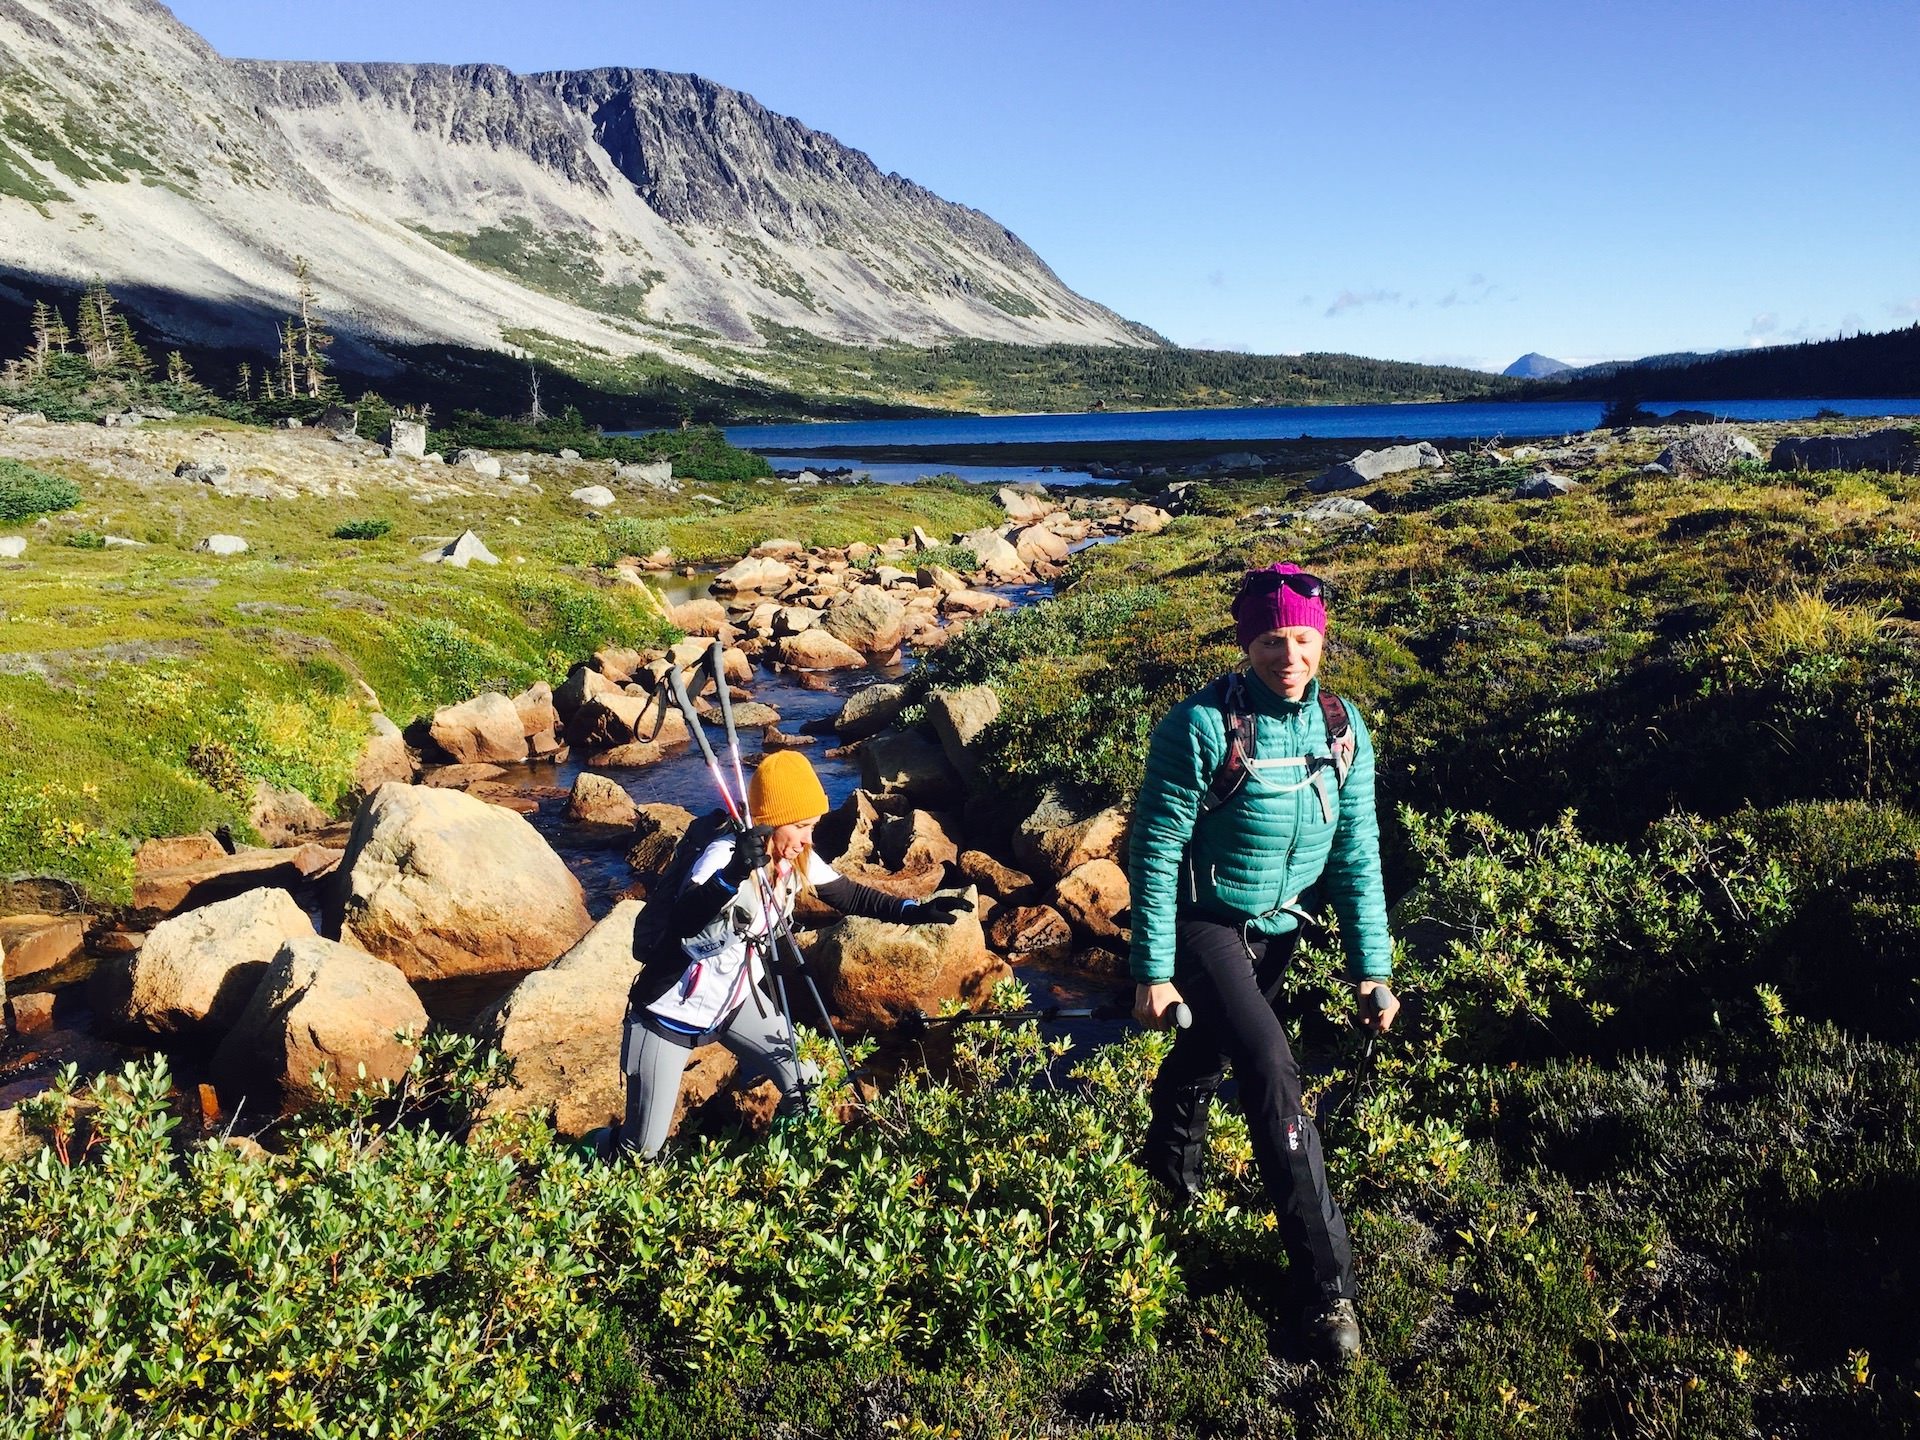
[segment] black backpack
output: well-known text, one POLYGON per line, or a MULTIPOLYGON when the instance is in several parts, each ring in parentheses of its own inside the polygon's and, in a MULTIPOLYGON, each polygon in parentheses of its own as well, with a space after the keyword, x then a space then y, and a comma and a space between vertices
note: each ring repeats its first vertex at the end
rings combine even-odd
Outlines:
POLYGON ((633 927, 632 954, 643 966, 631 992, 638 1004, 650 1003, 684 972, 685 960, 670 929, 675 902, 699 857, 718 839, 729 831, 733 823, 725 810, 717 808, 694 820, 677 843, 667 865, 652 886, 633 927))
MULTIPOLYGON (((1246 674, 1234 670, 1215 679, 1203 693, 1210 704, 1221 711, 1228 740, 1228 753, 1201 799, 1199 814, 1203 817, 1225 806, 1244 785, 1248 772, 1248 762, 1255 757, 1256 720, 1248 700, 1246 674)), ((1344 787, 1357 746, 1346 704, 1340 697, 1323 687, 1318 690, 1318 701, 1326 728, 1337 787, 1344 787)))

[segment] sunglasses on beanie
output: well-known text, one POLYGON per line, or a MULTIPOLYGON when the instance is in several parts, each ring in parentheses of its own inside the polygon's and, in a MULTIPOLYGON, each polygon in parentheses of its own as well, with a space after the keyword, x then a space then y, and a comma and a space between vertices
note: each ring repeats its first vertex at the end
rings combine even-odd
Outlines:
POLYGON ((1241 587, 1243 595, 1268 595, 1276 593, 1282 588, 1290 590, 1306 599, 1317 600, 1323 598, 1325 586, 1321 578, 1306 572, 1284 573, 1267 570, 1247 572, 1241 587))

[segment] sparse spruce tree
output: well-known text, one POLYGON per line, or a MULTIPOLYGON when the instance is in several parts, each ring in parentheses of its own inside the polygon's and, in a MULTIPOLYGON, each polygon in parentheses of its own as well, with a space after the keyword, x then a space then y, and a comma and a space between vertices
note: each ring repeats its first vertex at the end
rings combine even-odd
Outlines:
POLYGON ((117 307, 104 282, 96 279, 88 285, 81 299, 77 321, 77 335, 87 362, 96 373, 116 369, 120 360, 117 307))
POLYGON ((326 370, 329 361, 325 353, 335 341, 317 310, 317 294, 313 285, 309 262, 303 257, 296 257, 295 274, 300 314, 298 327, 300 376, 308 396, 315 399, 324 398, 328 390, 326 370))
POLYGON ((299 378, 301 342, 297 322, 290 317, 286 321, 280 331, 280 353, 278 365, 281 393, 290 400, 299 394, 299 378))
POLYGON ((236 369, 235 382, 235 397, 244 404, 252 401, 252 368, 249 362, 240 362, 236 369))
POLYGON ((65 352, 72 339, 64 318, 56 307, 43 300, 35 302, 32 318, 32 349, 25 366, 32 377, 38 378, 44 375, 52 355, 65 352))
POLYGON ((537 367, 529 363, 529 383, 530 403, 525 418, 526 424, 539 425, 547 418, 541 403, 541 381, 537 367))
POLYGON ((180 389, 191 390, 200 388, 180 350, 173 350, 168 353, 166 368, 166 375, 168 383, 180 389))
POLYGON ((144 379, 152 373, 153 363, 135 338, 130 322, 124 313, 116 314, 113 330, 115 358, 114 367, 124 371, 136 379, 144 379))

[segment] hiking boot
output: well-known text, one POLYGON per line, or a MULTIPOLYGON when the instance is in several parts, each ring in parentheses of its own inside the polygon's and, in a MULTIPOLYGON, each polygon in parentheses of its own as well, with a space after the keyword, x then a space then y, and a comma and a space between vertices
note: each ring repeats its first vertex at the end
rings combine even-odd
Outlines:
POLYGON ((1325 1301, 1307 1317, 1304 1328, 1309 1348, 1322 1363, 1338 1367, 1347 1364, 1359 1355, 1361 1348, 1361 1333, 1355 1305, 1351 1299, 1336 1298, 1325 1301))

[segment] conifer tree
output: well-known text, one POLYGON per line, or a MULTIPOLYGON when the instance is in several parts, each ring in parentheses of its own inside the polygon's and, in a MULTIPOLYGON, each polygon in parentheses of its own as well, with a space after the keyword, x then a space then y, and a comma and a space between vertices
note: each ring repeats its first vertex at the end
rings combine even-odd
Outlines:
POLYGON ((77 321, 77 336, 88 364, 97 372, 115 369, 120 361, 116 305, 103 281, 95 280, 88 285, 81 299, 77 321))
POLYGON ((328 363, 326 352, 335 343, 317 309, 317 294, 313 286, 309 262, 303 257, 296 257, 295 274, 300 312, 298 333, 300 377, 310 398, 321 399, 327 392, 326 368, 328 363))
POLYGON ((198 387, 188 364, 179 350, 173 350, 168 353, 166 372, 168 383, 180 389, 197 389, 198 387))
POLYGON ((279 380, 282 394, 290 400, 299 394, 298 378, 300 365, 300 338, 297 323, 290 316, 285 322, 280 333, 279 380))
POLYGON ((137 379, 143 379, 152 373, 153 363, 135 338, 130 322, 124 314, 116 314, 113 330, 115 356, 114 367, 124 370, 137 379))
POLYGON ((252 398, 252 368, 250 363, 242 361, 237 365, 235 380, 235 397, 243 402, 250 402, 252 398))
POLYGON ((66 322, 57 308, 42 300, 35 303, 32 318, 32 351, 24 367, 35 379, 44 375, 52 354, 65 352, 71 338, 66 322))

